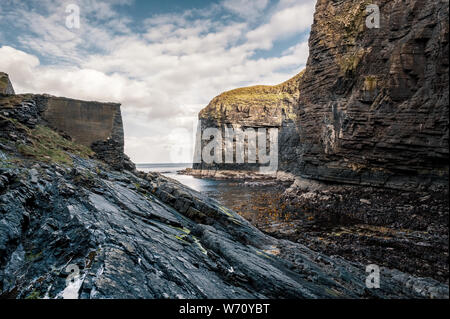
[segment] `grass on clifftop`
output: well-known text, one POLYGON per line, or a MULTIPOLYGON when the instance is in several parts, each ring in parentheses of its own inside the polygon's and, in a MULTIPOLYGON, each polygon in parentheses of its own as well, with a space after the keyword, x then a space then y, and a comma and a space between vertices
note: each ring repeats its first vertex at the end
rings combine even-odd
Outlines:
POLYGON ((67 164, 72 165, 72 160, 70 154, 76 155, 84 158, 88 158, 94 155, 94 152, 89 148, 83 145, 75 143, 67 139, 48 127, 41 125, 37 125, 33 130, 14 119, 0 115, 0 119, 8 121, 15 127, 15 131, 25 135, 28 143, 21 142, 17 142, 16 146, 19 153, 26 157, 32 158, 39 161, 45 162, 67 164))
POLYGON ((29 131, 28 137, 32 144, 19 144, 18 149, 21 154, 27 157, 32 157, 40 161, 47 162, 53 162, 72 165, 72 160, 69 153, 85 158, 88 158, 94 154, 90 148, 73 142, 68 140, 49 128, 44 126, 39 125, 34 129, 29 131))
MULTIPOLYGON (((280 84, 272 86, 266 85, 259 85, 234 89, 223 93, 213 99, 206 108, 203 109, 200 113, 201 118, 209 116, 217 117, 225 111, 233 110, 234 107, 238 110, 250 107, 254 107, 259 109, 268 108, 283 107, 283 100, 292 98, 295 95, 299 93, 299 82, 304 73, 304 70, 292 78, 280 84)), ((286 109, 287 113, 291 111, 286 109)))
POLYGON ((292 95, 298 88, 298 83, 299 79, 304 75, 304 70, 292 78, 280 84, 272 86, 266 85, 259 85, 234 89, 223 93, 217 97, 221 102, 225 102, 232 103, 232 102, 260 100, 275 101, 282 99, 284 97, 288 97, 292 95))

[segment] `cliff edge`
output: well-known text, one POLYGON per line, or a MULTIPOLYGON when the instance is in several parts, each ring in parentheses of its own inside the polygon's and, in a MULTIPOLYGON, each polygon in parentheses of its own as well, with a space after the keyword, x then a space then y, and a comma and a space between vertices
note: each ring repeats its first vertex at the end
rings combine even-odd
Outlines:
POLYGON ((206 121, 211 120, 218 124, 239 124, 246 127, 252 127, 267 126, 280 127, 282 124, 283 117, 291 118, 295 117, 293 106, 294 102, 299 98, 299 84, 304 72, 303 71, 287 81, 275 86, 262 85, 240 88, 225 92, 214 98, 199 114, 199 119, 206 121))
MULTIPOLYGON (((281 143, 284 143, 282 136, 289 136, 294 127, 296 116, 294 108, 299 97, 299 84, 303 76, 304 70, 289 80, 275 86, 262 85, 240 88, 225 92, 214 98, 199 114, 199 133, 205 132, 209 128, 215 128, 219 130, 223 138, 222 145, 225 150, 225 138, 227 129, 244 132, 249 130, 254 131, 263 128, 274 128, 280 131, 281 143)), ((259 168, 266 164, 259 160, 259 156, 255 156, 255 161, 251 163, 248 160, 248 151, 246 152, 244 161, 237 163, 237 155, 233 154, 234 163, 226 161, 225 151, 222 153, 221 160, 208 163, 202 160, 194 165, 189 174, 219 178, 224 173, 234 177, 238 176, 232 172, 240 173, 245 172, 257 177, 259 168)), ((248 134, 244 139, 238 141, 235 137, 233 151, 238 147, 248 150, 249 140, 248 134)), ((203 148, 211 141, 204 137, 196 141, 196 151, 201 153, 203 148)), ((267 131, 266 133, 267 145, 270 145, 270 139, 267 131)), ((265 174, 260 174, 259 178, 265 178, 265 174)), ((255 148, 255 152, 258 152, 259 143, 255 148)))
POLYGON ((5 91, 10 92, 2 97, 0 101, 0 119, 5 127, 0 137, 16 142, 25 156, 34 156, 51 161, 51 157, 40 150, 38 145, 21 138, 21 134, 17 134, 13 128, 11 118, 33 129, 47 128, 55 131, 75 144, 83 146, 90 150, 95 157, 109 164, 116 169, 135 170, 134 165, 124 153, 124 136, 120 105, 116 103, 104 103, 78 100, 48 95, 24 94, 15 95, 7 74, 1 73, 5 75, 2 79, 2 83, 7 83, 8 85, 5 91))

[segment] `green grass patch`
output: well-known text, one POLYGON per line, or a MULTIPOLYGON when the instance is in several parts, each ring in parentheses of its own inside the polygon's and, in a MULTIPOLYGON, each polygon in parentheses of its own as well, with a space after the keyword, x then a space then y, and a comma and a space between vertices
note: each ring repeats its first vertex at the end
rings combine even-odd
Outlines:
POLYGON ((364 49, 360 49, 354 52, 351 52, 345 55, 338 60, 338 63, 340 67, 341 73, 342 75, 353 76, 355 73, 365 53, 364 49))
POLYGON ((8 80, 6 76, 1 76, 0 74, 0 90, 2 90, 6 89, 6 88, 8 85, 8 80))
POLYGON ((367 91, 372 91, 376 89, 377 85, 377 77, 375 76, 366 76, 364 82, 364 89, 367 91))
POLYGON ((36 290, 34 290, 26 297, 24 298, 26 299, 40 299, 40 292, 36 290))
POLYGON ((23 156, 33 158, 39 161, 66 164, 72 165, 72 160, 69 154, 77 155, 83 158, 88 158, 94 155, 94 152, 88 147, 73 142, 65 138, 53 130, 43 125, 37 125, 33 130, 14 119, 0 115, 1 119, 8 121, 15 126, 18 131, 26 134, 29 143, 25 144, 21 143, 16 146, 18 150, 23 156))
POLYGON ((272 86, 266 85, 262 85, 240 88, 225 92, 214 98, 205 109, 200 112, 200 117, 204 118, 208 117, 219 118, 225 113, 236 109, 239 111, 254 109, 264 117, 264 110, 267 110, 277 108, 282 108, 289 118, 295 118, 293 110, 288 107, 284 102, 285 101, 293 98, 295 94, 299 94, 298 89, 300 81, 304 74, 304 70, 287 81, 277 85, 272 86))
POLYGON ((32 144, 19 144, 17 147, 21 154, 27 157, 31 157, 44 162, 53 162, 72 165, 72 160, 69 154, 77 155, 84 158, 88 158, 94 154, 90 148, 73 142, 68 140, 49 128, 44 126, 38 125, 34 130, 28 130, 28 137, 32 144))

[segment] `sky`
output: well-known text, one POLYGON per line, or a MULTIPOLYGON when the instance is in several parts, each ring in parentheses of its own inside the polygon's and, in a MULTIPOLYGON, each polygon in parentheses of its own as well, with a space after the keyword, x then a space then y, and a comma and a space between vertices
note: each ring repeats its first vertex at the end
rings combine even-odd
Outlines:
POLYGON ((316 0, 140 0, 25 0, 2 0, 0 7, 0 70, 9 74, 16 93, 45 93, 79 99, 121 103, 125 134, 125 151, 135 163, 150 163, 191 162, 198 112, 220 93, 239 87, 259 84, 274 85, 289 79, 304 69, 308 56, 308 40, 316 0), (74 17, 79 10, 79 26, 74 17))

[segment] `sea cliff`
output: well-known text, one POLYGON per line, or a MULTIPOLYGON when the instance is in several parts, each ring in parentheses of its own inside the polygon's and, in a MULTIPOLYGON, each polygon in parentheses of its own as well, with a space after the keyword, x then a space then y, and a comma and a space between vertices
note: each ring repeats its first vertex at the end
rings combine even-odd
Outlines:
MULTIPOLYGON (((341 1, 318 0, 309 41, 310 53, 305 70, 294 78, 278 86, 259 86, 233 90, 222 94, 212 100, 208 106, 199 113, 202 128, 231 126, 279 128, 278 150, 279 162, 278 171, 294 176, 323 181, 401 189, 414 189, 436 185, 441 186, 448 184, 448 117, 448 3, 444 1, 382 1, 379 6, 380 14, 380 28, 366 27, 366 10, 368 2, 363 0, 341 1)), ((208 164, 202 161, 193 167, 200 176, 214 176, 214 171, 231 171, 248 170, 248 166, 217 163, 208 164)))

